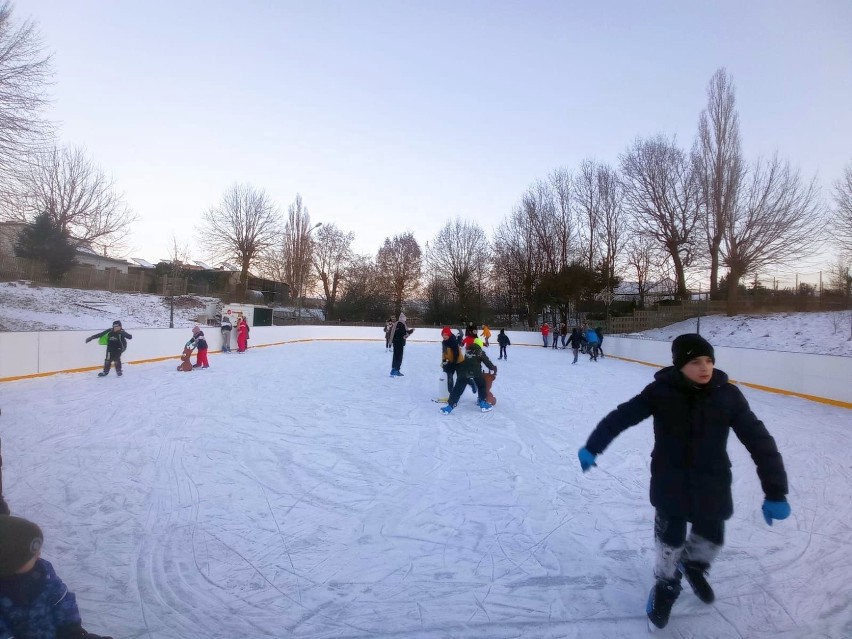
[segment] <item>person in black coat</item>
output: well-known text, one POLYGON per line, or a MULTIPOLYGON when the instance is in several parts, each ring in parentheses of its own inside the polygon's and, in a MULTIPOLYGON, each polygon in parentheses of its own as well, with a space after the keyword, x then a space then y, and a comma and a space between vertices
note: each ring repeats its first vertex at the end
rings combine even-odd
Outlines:
POLYGON ((505 329, 500 329, 497 339, 499 346, 499 356, 497 360, 508 359, 507 354, 507 346, 511 345, 510 339, 505 333, 505 329))
POLYGON ((651 457, 650 502, 655 507, 656 583, 650 594, 647 611, 650 620, 659 627, 665 626, 672 606, 681 590, 680 581, 683 574, 700 599, 706 603, 713 602, 714 594, 705 576, 724 542, 724 523, 733 513, 731 464, 726 449, 731 429, 747 449, 755 463, 765 498, 762 510, 767 524, 789 517, 787 476, 781 455, 763 423, 755 416, 739 388, 729 383, 727 374, 715 368, 714 348, 698 334, 686 334, 676 338, 672 343, 673 365, 656 372, 654 381, 639 394, 610 412, 596 427, 578 454, 583 473, 596 465, 595 460, 622 431, 652 416, 655 442, 651 457), (692 524, 687 538, 687 522, 692 524))
POLYGON ((583 338, 578 329, 573 327, 571 333, 567 340, 573 352, 574 358, 571 364, 576 364, 578 360, 578 355, 581 347, 583 343, 583 338))
POLYGON ((404 376, 400 371, 403 356, 403 352, 407 337, 413 333, 415 329, 408 329, 406 322, 407 319, 404 313, 400 313, 399 318, 392 330, 392 342, 393 350, 391 377, 404 376))
POLYGON ((86 338, 85 342, 87 343, 95 339, 99 339, 104 336, 108 336, 106 345, 107 349, 102 373, 98 373, 99 378, 108 375, 112 361, 114 363, 117 376, 122 376, 122 370, 121 355, 127 348, 127 339, 132 339, 132 335, 123 330, 121 322, 117 320, 114 321, 111 329, 107 329, 86 338))

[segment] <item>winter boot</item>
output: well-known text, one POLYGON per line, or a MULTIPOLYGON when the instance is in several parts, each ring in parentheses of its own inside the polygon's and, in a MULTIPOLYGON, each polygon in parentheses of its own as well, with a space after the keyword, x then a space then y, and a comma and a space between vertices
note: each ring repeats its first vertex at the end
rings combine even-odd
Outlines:
POLYGON ((673 605, 680 593, 682 589, 680 582, 680 574, 676 578, 670 580, 658 579, 655 585, 650 592, 647 604, 646 611, 649 621, 654 624, 657 628, 663 628, 667 625, 673 605))
POLYGON ((451 413, 454 407, 452 405, 448 404, 447 405, 443 407, 440 409, 443 414, 448 415, 451 413))
POLYGON ((479 400, 478 404, 482 412, 486 412, 490 411, 494 408, 491 404, 484 400, 479 400))
POLYGON ((709 564, 703 562, 693 561, 688 561, 679 565, 680 570, 682 571, 687 581, 698 598, 704 603, 709 604, 713 602, 715 598, 714 592, 711 586, 706 579, 706 575, 709 570, 709 564))
POLYGON ((122 366, 120 361, 117 361, 115 367, 117 376, 121 377, 122 375, 122 366))

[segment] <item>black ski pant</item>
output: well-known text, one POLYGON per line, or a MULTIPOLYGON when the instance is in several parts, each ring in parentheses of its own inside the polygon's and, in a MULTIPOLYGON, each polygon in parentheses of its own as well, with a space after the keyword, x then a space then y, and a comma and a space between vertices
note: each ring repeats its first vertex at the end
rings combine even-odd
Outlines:
POLYGON ((480 375, 472 378, 468 378, 461 375, 458 376, 449 397, 448 404, 451 406, 456 406, 466 387, 470 384, 475 385, 478 395, 479 402, 485 400, 486 394, 484 377, 480 375))
POLYGON ((404 345, 393 344, 392 369, 399 371, 402 362, 403 356, 404 345))
POLYGON ((115 352, 107 351, 106 357, 104 361, 103 372, 105 375, 109 373, 111 365, 114 362, 116 372, 122 373, 121 352, 115 352))
POLYGON ((655 519, 655 541, 656 551, 655 576, 659 579, 672 579, 678 577, 678 563, 693 561, 709 567, 724 543, 724 520, 694 520, 687 537, 687 520, 680 517, 672 517, 657 509, 655 519))

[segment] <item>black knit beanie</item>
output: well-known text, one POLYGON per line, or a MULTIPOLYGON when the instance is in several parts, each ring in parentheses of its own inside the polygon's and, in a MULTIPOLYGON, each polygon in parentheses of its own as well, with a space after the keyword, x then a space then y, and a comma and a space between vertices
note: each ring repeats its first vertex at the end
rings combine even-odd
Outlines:
POLYGON ((41 529, 34 523, 22 518, 8 515, 0 515, 0 577, 6 577, 14 574, 32 559, 41 549, 43 542, 43 535, 41 529))
POLYGON ((713 346, 706 340, 698 334, 685 334, 676 337, 672 343, 672 355, 674 367, 679 370, 691 360, 703 356, 708 356, 715 364, 715 358, 713 346))

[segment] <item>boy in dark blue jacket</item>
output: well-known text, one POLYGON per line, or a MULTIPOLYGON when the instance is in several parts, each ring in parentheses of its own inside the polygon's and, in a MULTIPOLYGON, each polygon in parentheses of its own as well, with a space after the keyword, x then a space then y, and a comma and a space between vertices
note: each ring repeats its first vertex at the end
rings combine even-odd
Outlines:
POLYGON ((40 558, 43 536, 39 526, 27 520, 7 515, 0 515, 0 609, 0 638, 5 639, 112 639, 89 633, 82 628, 80 615, 75 597, 56 574, 51 564, 40 558))
POLYGON ((111 363, 114 363, 117 376, 122 376, 122 369, 121 356, 127 347, 127 339, 132 339, 132 335, 123 330, 121 322, 117 320, 114 321, 111 329, 107 329, 89 337, 84 341, 87 343, 95 339, 107 336, 107 349, 102 372, 97 375, 104 378, 109 372, 111 363))
POLYGON ((727 374, 715 368, 714 348, 698 334, 686 334, 678 337, 672 343, 673 365, 656 372, 654 381, 638 395, 620 405, 599 423, 578 454, 583 473, 596 465, 595 460, 622 431, 652 416, 655 442, 651 458, 650 502, 655 507, 656 583, 650 594, 646 611, 650 621, 660 629, 667 624, 672 607, 681 590, 681 577, 685 575, 696 595, 706 604, 714 601, 714 593, 705 576, 724 542, 724 523, 733 513, 731 464, 726 450, 729 431, 733 431, 754 459, 765 498, 762 509, 767 524, 787 518, 791 511, 786 499, 788 488, 783 460, 764 424, 754 415, 741 391, 729 382, 727 374), (687 537, 687 522, 693 524, 687 537))

